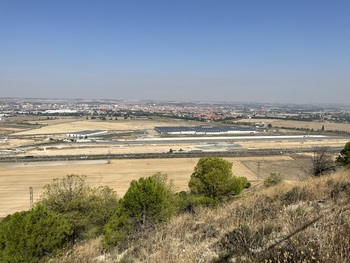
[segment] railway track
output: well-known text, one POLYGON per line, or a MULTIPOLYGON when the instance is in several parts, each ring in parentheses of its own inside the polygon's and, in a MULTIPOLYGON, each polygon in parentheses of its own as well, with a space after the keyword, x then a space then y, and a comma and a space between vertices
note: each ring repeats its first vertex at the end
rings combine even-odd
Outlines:
MULTIPOLYGON (((145 153, 123 154, 113 154, 69 155, 38 156, 0 156, 0 162, 26 162, 59 161, 93 160, 110 159, 137 159, 172 158, 196 158, 212 156, 225 157, 242 156, 259 155, 263 156, 270 155, 281 155, 301 153, 307 153, 314 152, 315 148, 311 148, 289 149, 255 149, 254 150, 240 149, 228 151, 222 151, 206 152, 200 151, 184 152, 162 153, 145 153)), ((342 148, 340 147, 329 147, 329 153, 339 153, 342 148)))

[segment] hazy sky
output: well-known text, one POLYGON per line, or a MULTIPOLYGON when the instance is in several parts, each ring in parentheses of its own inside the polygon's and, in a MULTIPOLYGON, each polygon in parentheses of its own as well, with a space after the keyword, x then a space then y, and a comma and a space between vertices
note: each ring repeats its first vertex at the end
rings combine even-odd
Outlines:
POLYGON ((0 97, 83 98, 93 98, 174 100, 263 102, 300 103, 350 103, 350 0, 340 0, 221 0, 109 0, 82 1, 72 0, 0 0, 0 97))

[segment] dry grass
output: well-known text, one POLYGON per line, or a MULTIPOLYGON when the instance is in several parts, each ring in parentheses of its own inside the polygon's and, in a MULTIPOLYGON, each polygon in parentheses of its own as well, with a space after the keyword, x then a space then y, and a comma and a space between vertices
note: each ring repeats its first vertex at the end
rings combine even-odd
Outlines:
MULTIPOLYGON (((324 177, 310 179, 304 182, 287 183, 254 193, 215 209, 202 209, 193 214, 183 214, 175 218, 166 225, 161 226, 149 235, 131 244, 129 249, 123 252, 122 257, 116 252, 111 252, 102 262, 350 262, 350 240, 348 234, 350 230, 350 173, 347 171, 324 177)), ((84 262, 94 262, 93 258, 84 262)))
POLYGON ((54 259, 48 261, 48 262, 53 263, 80 263, 87 262, 85 263, 92 262, 100 262, 99 258, 103 259, 103 256, 101 256, 102 251, 101 238, 101 237, 96 239, 76 245, 71 249, 62 253, 62 257, 54 259))
POLYGON ((333 137, 332 138, 326 137, 328 138, 322 138, 318 140, 308 140, 306 139, 302 141, 289 141, 287 140, 283 141, 279 140, 269 141, 253 141, 237 142, 238 144, 244 148, 249 149, 274 149, 297 148, 309 148, 320 147, 321 144, 323 148, 324 147, 343 147, 349 140, 349 138, 346 139, 333 137))

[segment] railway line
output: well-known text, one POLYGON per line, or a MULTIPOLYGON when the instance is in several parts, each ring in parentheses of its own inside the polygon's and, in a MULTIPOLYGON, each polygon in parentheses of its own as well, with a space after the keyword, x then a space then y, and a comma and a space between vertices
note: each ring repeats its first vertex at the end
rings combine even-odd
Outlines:
MULTIPOLYGON (((143 153, 121 154, 101 154, 79 155, 71 155, 33 156, 30 155, 26 156, 0 156, 0 162, 21 162, 66 161, 86 160, 117 159, 143 159, 166 158, 197 158, 210 156, 229 157, 247 156, 254 155, 275 155, 305 153, 309 153, 314 152, 315 148, 311 147, 309 148, 297 148, 263 149, 256 149, 252 150, 246 149, 237 149, 229 151, 212 151, 208 152, 202 151, 196 151, 165 153, 143 153)), ((342 147, 329 147, 329 153, 337 153, 341 151, 342 147)))

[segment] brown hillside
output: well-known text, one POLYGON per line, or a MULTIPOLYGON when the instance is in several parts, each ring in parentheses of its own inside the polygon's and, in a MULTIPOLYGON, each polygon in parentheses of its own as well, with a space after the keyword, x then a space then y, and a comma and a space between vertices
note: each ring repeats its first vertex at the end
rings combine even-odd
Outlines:
POLYGON ((121 252, 113 251, 103 254, 101 250, 101 243, 100 238, 79 246, 55 262, 350 262, 350 171, 343 171, 335 174, 318 178, 313 178, 300 182, 286 183, 245 195, 234 201, 215 209, 201 209, 192 214, 184 214, 175 218, 169 223, 147 234, 129 246, 129 250, 121 252))

